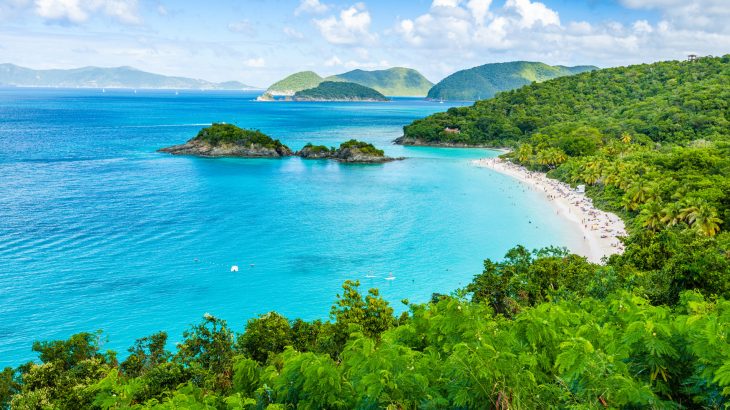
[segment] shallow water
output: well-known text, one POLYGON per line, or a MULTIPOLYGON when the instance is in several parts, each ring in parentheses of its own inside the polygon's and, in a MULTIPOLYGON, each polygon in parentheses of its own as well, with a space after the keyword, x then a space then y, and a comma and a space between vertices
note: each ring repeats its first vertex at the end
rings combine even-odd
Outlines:
POLYGON ((469 160, 498 154, 489 150, 399 147, 389 144, 409 121, 452 106, 413 99, 398 99, 389 103, 255 103, 253 93, 132 91, 0 89, 0 366, 15 365, 33 358, 32 341, 67 337, 75 332, 103 329, 108 337, 106 347, 122 352, 136 339, 166 329, 172 342, 179 341, 183 330, 207 312, 225 319, 239 332, 249 317, 275 309, 291 318, 325 318, 344 279, 359 279, 365 287, 376 287, 400 310, 400 299, 423 302, 434 292, 447 293, 466 284, 481 270, 483 258, 501 258, 511 246, 575 245, 580 239, 567 222, 552 216, 550 204, 509 177, 469 165, 469 160), (296 159, 204 159, 157 154, 157 148, 183 142, 214 120, 262 130, 297 150, 307 142, 330 145, 352 138, 368 141, 405 160, 381 165, 352 165, 296 159), (391 271, 396 280, 384 280, 391 271), (241 269, 230 273, 232 264, 241 269))

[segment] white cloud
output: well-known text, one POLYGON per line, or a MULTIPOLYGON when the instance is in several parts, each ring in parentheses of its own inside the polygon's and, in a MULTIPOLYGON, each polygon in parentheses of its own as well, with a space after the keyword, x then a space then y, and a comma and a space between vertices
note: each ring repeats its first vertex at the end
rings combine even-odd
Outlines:
POLYGON ((319 14, 326 12, 329 8, 329 6, 320 2, 319 0, 301 0, 299 6, 295 9, 294 14, 297 15, 304 13, 308 13, 319 14))
POLYGON ((545 26, 552 25, 560 26, 560 20, 557 12, 549 8, 544 4, 536 1, 532 2, 529 0, 507 0, 504 7, 506 9, 512 9, 520 16, 519 25, 524 28, 530 28, 539 23, 545 26))
POLYGON ((477 24, 482 25, 484 21, 489 15, 489 9, 493 0, 468 0, 467 7, 470 11, 474 19, 477 24))
POLYGON ((727 24, 730 19, 730 2, 724 0, 619 0, 625 6, 634 9, 641 9, 656 10, 660 12, 666 20, 679 28, 686 29, 694 29, 718 31, 726 33, 730 32, 730 25, 727 24))
POLYGON ((262 68, 266 66, 266 63, 264 58, 260 57, 256 58, 251 58, 247 60, 246 60, 245 64, 247 67, 254 68, 262 68))
POLYGON ((35 0, 34 5, 34 10, 37 15, 49 21, 67 22, 76 24, 83 23, 90 19, 95 14, 102 14, 126 24, 138 24, 142 21, 138 14, 137 7, 137 0, 35 0))
POLYGON ((371 22, 371 18, 369 12, 365 8, 364 4, 360 3, 341 11, 338 19, 335 15, 322 19, 318 19, 312 20, 326 41, 333 44, 341 45, 368 44, 374 42, 377 36, 369 32, 371 22))
POLYGON ((635 22, 634 21, 633 27, 634 31, 638 33, 652 33, 653 29, 649 22, 645 20, 639 20, 635 22))

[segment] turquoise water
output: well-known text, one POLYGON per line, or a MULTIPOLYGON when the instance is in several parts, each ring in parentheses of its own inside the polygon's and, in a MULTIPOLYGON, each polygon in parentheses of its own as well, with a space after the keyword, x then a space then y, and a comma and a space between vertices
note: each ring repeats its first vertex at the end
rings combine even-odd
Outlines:
POLYGON ((577 236, 564 221, 553 217, 546 201, 509 178, 468 164, 471 159, 497 155, 492 150, 409 148, 389 144, 409 121, 451 106, 405 98, 388 103, 255 103, 252 94, 131 91, 0 89, 0 366, 15 365, 33 358, 32 341, 67 337, 76 332, 103 329, 108 337, 107 347, 122 352, 137 338, 166 329, 172 342, 179 341, 183 330, 207 312, 225 319, 239 332, 249 317, 272 310, 304 319, 325 318, 344 279, 358 279, 367 287, 377 287, 400 310, 402 298, 422 302, 434 292, 448 292, 466 284, 482 268, 483 258, 499 258, 517 242, 530 247, 576 244, 577 236), (379 165, 352 165, 297 159, 204 159, 156 154, 155 149, 185 141, 214 120, 260 129, 296 149, 308 142, 330 145, 352 138, 368 141, 408 160, 379 165), (229 272, 232 265, 240 265, 240 272, 229 272), (384 280, 390 271, 397 279, 384 280))

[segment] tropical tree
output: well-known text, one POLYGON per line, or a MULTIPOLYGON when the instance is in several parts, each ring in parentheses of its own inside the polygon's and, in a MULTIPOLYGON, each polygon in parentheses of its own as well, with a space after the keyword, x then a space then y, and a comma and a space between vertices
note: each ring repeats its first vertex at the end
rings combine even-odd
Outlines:
POLYGON ((533 148, 530 144, 524 143, 517 148, 516 154, 518 161, 522 163, 526 163, 532 158, 533 152, 533 148))
POLYGON ((684 220, 682 211, 684 207, 680 202, 675 201, 666 205, 661 212, 661 221, 665 226, 671 227, 683 221, 684 220))
POLYGON ((664 225, 662 221, 662 213, 664 209, 661 202, 652 200, 644 205, 641 210, 638 217, 640 222, 643 227, 655 232, 661 229, 664 225))
POLYGON ((720 225, 723 221, 718 216, 716 210, 703 200, 690 200, 682 210, 681 215, 686 219, 690 226, 702 234, 711 237, 716 235, 720 230, 720 225))

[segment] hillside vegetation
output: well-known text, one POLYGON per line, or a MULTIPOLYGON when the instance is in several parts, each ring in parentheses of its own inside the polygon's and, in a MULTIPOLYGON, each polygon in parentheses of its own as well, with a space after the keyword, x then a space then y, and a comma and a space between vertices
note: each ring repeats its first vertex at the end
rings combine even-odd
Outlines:
POLYGON ((376 70, 372 71, 356 70, 323 78, 314 72, 310 71, 295 73, 271 85, 264 95, 275 97, 280 96, 293 96, 296 92, 317 87, 321 83, 325 81, 334 82, 350 82, 374 89, 384 95, 389 96, 425 96, 428 91, 433 84, 417 71, 412 69, 396 67, 385 70, 376 70))
POLYGON ((296 101, 389 101, 384 95, 373 89, 354 83, 338 81, 325 81, 314 88, 298 91, 293 98, 296 101))
POLYGON ((368 71, 362 70, 355 70, 327 78, 327 80, 341 80, 355 83, 372 88, 387 96, 402 96, 421 97, 426 95, 433 84, 418 71, 411 69, 399 67, 383 70, 368 71))
POLYGON ((296 92, 316 87, 323 81, 322 77, 312 71, 303 71, 290 75, 283 79, 271 85, 266 91, 266 93, 275 96, 293 96, 296 92))
POLYGON ((65 340, 36 342, 33 346, 40 360, 0 372, 0 404, 14 408, 257 409, 483 409, 604 409, 721 409, 730 406, 730 144, 728 80, 730 56, 691 63, 669 62, 606 70, 555 80, 502 94, 496 98, 415 122, 406 129, 408 135, 434 142, 460 138, 469 143, 509 145, 515 149, 506 158, 570 183, 588 185, 587 194, 602 208, 616 211, 627 221, 626 251, 598 265, 554 247, 531 251, 517 245, 500 261, 484 260, 484 269, 464 288, 449 295, 436 294, 426 303, 403 302, 407 310, 399 316, 375 288, 363 293, 356 282, 346 281, 334 300, 328 321, 291 320, 273 312, 251 319, 238 334, 221 319, 207 314, 183 335, 173 352, 163 331, 137 340, 121 363, 114 352, 104 351, 99 334, 82 333, 65 340), (461 134, 440 132, 446 126, 462 129, 461 134))
POLYGON ((499 92, 512 90, 534 82, 540 82, 559 77, 571 75, 597 69, 592 66, 579 66, 575 67, 553 66, 537 62, 518 61, 505 63, 493 63, 459 71, 445 78, 430 89, 426 98, 438 100, 461 100, 470 101, 491 98, 499 92))

